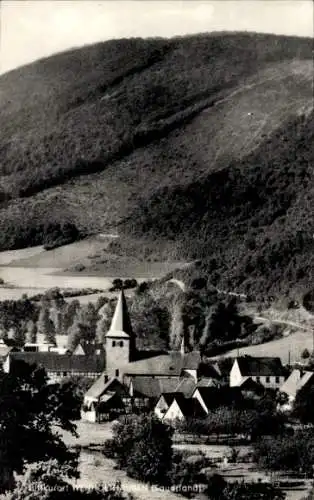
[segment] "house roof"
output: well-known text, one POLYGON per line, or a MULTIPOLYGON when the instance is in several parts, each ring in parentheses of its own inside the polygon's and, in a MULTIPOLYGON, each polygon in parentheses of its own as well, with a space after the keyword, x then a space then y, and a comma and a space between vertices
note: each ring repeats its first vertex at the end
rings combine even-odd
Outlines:
POLYGON ((168 405, 168 407, 171 405, 174 399, 179 399, 183 397, 184 399, 184 395, 181 393, 174 391, 175 392, 163 393, 160 395, 160 399, 162 396, 168 405))
POLYGON ((179 381, 179 377, 144 377, 134 377, 131 382, 133 387, 134 395, 142 395, 151 398, 157 398, 163 393, 175 392, 179 381))
POLYGON ((85 397, 96 399, 98 399, 108 392, 115 392, 119 391, 120 394, 123 393, 126 395, 129 394, 127 388, 117 379, 113 377, 108 380, 107 379, 105 374, 101 374, 99 378, 92 385, 85 394, 85 397))
POLYGON ((307 371, 303 372, 298 369, 294 369, 290 375, 281 387, 280 391, 287 394, 292 397, 295 397, 298 391, 305 386, 312 380, 313 383, 314 379, 314 373, 307 371))
POLYGON ((187 378, 188 377, 185 377, 181 378, 176 387, 175 392, 179 392, 183 393, 185 397, 191 397, 195 388, 196 384, 195 380, 191 377, 187 378))
POLYGON ((197 389, 201 397, 207 408, 215 408, 218 406, 225 406, 243 400, 243 396, 239 387, 227 387, 196 387, 193 397, 197 389))
POLYGON ((225 357, 227 358, 222 358, 218 360, 213 364, 214 368, 221 376, 222 377, 229 376, 232 367, 236 358, 232 357, 225 357))
POLYGON ((123 368, 123 374, 154 375, 180 376, 183 370, 197 370, 199 366, 201 357, 198 351, 187 353, 183 355, 178 351, 172 351, 170 353, 136 361, 130 363, 123 368))
POLYGON ((19 361, 23 361, 30 364, 35 364, 44 368, 49 372, 68 371, 74 371, 84 373, 101 373, 104 369, 104 360, 103 356, 88 356, 61 354, 53 352, 14 352, 10 353, 10 363, 15 363, 19 361))
POLYGON ((244 356, 236 358, 242 376, 282 376, 286 375, 286 370, 282 365, 280 357, 258 357, 244 356))
POLYGON ((260 383, 250 377, 246 377, 240 382, 239 387, 242 389, 240 390, 255 391, 259 391, 263 390, 264 392, 264 386, 260 383))
POLYGON ((196 383, 197 387, 219 387, 220 385, 220 381, 210 377, 203 377, 196 383))
POLYGON ((111 323, 109 331, 106 333, 106 337, 111 337, 126 338, 133 335, 133 332, 130 318, 126 301, 125 296, 123 290, 121 290, 115 310, 111 323))
POLYGON ((175 400, 179 407, 182 413, 185 417, 196 417, 201 418, 205 416, 206 414, 205 410, 203 408, 199 402, 196 398, 185 398, 182 394, 178 393, 177 392, 171 404, 168 409, 169 410, 174 401, 175 400))

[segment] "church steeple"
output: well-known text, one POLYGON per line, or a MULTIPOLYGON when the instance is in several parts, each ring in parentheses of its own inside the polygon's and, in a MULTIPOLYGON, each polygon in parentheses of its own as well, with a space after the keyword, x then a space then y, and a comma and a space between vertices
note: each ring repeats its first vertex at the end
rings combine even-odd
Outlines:
POLYGON ((131 337, 133 336, 133 332, 129 314, 127 305, 125 297, 123 290, 121 290, 113 317, 111 323, 110 328, 107 334, 111 336, 111 337, 115 335, 115 333, 119 336, 121 335, 121 331, 131 337))
POLYGON ((127 305, 123 290, 121 290, 113 317, 108 331, 105 336, 106 362, 106 371, 109 376, 121 376, 120 369, 134 359, 135 355, 135 336, 134 336, 130 319, 127 305))

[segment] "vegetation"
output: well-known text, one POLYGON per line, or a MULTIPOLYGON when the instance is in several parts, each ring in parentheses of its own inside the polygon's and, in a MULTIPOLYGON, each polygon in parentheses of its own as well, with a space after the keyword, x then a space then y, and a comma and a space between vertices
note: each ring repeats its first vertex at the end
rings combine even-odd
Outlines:
POLYGON ((313 473, 314 449, 314 438, 312 429, 308 430, 296 431, 293 436, 264 437, 255 443, 254 450, 254 458, 257 463, 264 468, 270 471, 294 471, 298 473, 304 473, 312 477, 313 473))
POLYGON ((8 492, 4 495, 0 495, 2 500, 97 500, 132 500, 133 496, 123 493, 120 484, 104 488, 100 485, 92 489, 74 488, 67 480, 73 476, 73 471, 68 467, 61 467, 55 460, 50 460, 46 462, 40 462, 29 467, 23 479, 18 482, 13 491, 8 492))
POLYGON ((218 33, 165 40, 116 40, 58 55, 1 76, 0 87, 3 103, 0 114, 2 124, 0 183, 0 249, 17 248, 43 243, 49 248, 72 241, 91 231, 100 231, 119 226, 120 238, 112 244, 112 251, 125 255, 141 256, 143 260, 175 257, 179 260, 201 260, 202 275, 221 288, 238 289, 250 294, 275 294, 288 290, 308 291, 310 270, 313 266, 313 191, 311 182, 313 126, 311 75, 312 63, 312 40, 269 35, 218 33))
POLYGON ((52 428, 59 428, 76 435, 76 426, 71 422, 77 411, 79 401, 73 393, 73 388, 71 384, 65 384, 61 386, 57 384, 47 384, 47 378, 44 370, 29 365, 21 361, 9 374, 5 373, 0 373, 0 461, 1 465, 0 490, 3 491, 14 488, 14 473, 23 474, 26 464, 55 459, 57 463, 71 471, 72 477, 76 477, 77 454, 67 449, 60 437, 52 428))
POLYGON ((126 470, 129 476, 151 484, 164 484, 170 470, 172 461, 172 436, 173 430, 155 417, 150 415, 142 415, 140 416, 128 416, 118 422, 113 428, 113 438, 108 443, 105 450, 106 454, 110 453, 117 461, 119 467, 126 470))
POLYGON ((229 483, 220 476, 216 474, 210 478, 205 494, 209 500, 284 500, 286 495, 280 489, 276 488, 269 484, 265 483, 253 483, 239 482, 229 483))

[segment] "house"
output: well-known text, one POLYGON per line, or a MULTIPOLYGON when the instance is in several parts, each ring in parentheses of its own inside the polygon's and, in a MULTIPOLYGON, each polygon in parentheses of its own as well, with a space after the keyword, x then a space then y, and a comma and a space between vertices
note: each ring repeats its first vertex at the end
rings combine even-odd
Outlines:
POLYGON ((247 377, 261 384, 266 388, 271 388, 276 389, 281 387, 287 377, 287 370, 282 365, 280 357, 261 357, 241 356, 234 360, 230 373, 230 387, 239 387, 247 377))
POLYGON ((199 402, 196 398, 185 398, 182 393, 176 393, 173 399, 168 408, 164 414, 163 420, 165 421, 174 423, 179 421, 180 422, 184 421, 190 418, 191 419, 196 418, 194 419, 204 418, 206 415, 206 413, 199 402))
POLYGON ((206 414, 209 414, 210 411, 220 406, 241 405, 244 399, 240 389, 241 388, 235 387, 222 386, 224 387, 196 387, 192 395, 192 399, 197 399, 206 414))
POLYGON ((84 397, 84 401, 81 413, 81 418, 88 421, 94 422, 98 422, 111 419, 120 413, 124 413, 131 410, 132 400, 128 390, 118 379, 114 378, 108 379, 108 376, 102 374, 87 391, 84 397))
POLYGON ((302 388, 306 387, 310 387, 314 382, 314 372, 301 370, 299 369, 294 369, 290 375, 279 389, 280 393, 288 395, 288 401, 282 406, 282 410, 286 410, 287 411, 292 409, 293 403, 295 399, 297 394, 302 388))
POLYGON ((180 397, 185 396, 181 393, 177 392, 170 392, 168 393, 163 393, 160 395, 158 400, 154 408, 154 412, 156 416, 160 419, 163 419, 167 411, 176 397, 180 397))
POLYGON ((244 378, 240 384, 239 387, 243 396, 252 399, 261 397, 264 393, 265 391, 265 387, 259 382, 255 380, 254 380, 250 377, 246 378, 244 378))
POLYGON ((18 369, 18 363, 25 362, 32 365, 36 365, 45 369, 49 378, 49 382, 60 382, 63 378, 71 376, 83 376, 88 378, 95 379, 104 371, 104 358, 101 356, 78 356, 66 354, 62 355, 52 352, 10 352, 7 357, 3 365, 4 372, 11 372, 16 369, 18 369))

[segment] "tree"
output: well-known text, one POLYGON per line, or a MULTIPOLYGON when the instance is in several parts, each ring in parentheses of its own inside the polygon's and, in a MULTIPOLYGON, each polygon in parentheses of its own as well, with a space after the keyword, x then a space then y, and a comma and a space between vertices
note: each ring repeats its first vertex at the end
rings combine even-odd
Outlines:
POLYGON ((310 353, 308 349, 306 348, 302 351, 301 356, 301 358, 304 359, 308 359, 310 357, 310 353))
POLYGON ((104 488, 100 485, 90 489, 76 489, 67 481, 73 477, 73 472, 70 467, 62 467, 54 460, 50 460, 46 462, 41 462, 31 465, 28 469, 23 479, 19 481, 14 490, 6 494, 3 500, 133 500, 132 496, 123 492, 120 483, 116 483, 116 485, 104 488))
POLYGON ((62 317, 62 333, 67 335, 70 328, 73 324, 78 311, 80 308, 80 304, 78 300, 77 299, 71 301, 67 303, 64 309, 62 317))
POLYGON ((26 341, 26 342, 31 343, 36 343, 37 335, 37 325, 34 321, 30 320, 27 324, 26 341))
POLYGON ((302 431, 296 432, 293 436, 289 435, 273 437, 264 437, 258 440, 254 446, 254 459, 260 466, 270 471, 281 470, 293 471, 306 473, 312 475, 313 471, 312 466, 314 459, 314 438, 312 430, 308 431, 302 431))
POLYGON ((130 476, 145 482, 152 484, 163 484, 171 468, 172 458, 172 436, 173 430, 167 425, 163 423, 153 415, 142 415, 140 416, 128 416, 113 426, 113 438, 111 444, 113 450, 120 468, 125 469, 130 476))
POLYGON ((309 387, 306 385, 298 391, 294 402, 293 409, 293 415, 301 421, 301 423, 307 424, 309 423, 313 424, 314 422, 313 403, 314 405, 314 386, 310 383, 309 387))
POLYGON ((55 344, 56 343, 55 338, 55 329, 54 324, 50 317, 50 313, 49 308, 46 304, 47 303, 43 302, 40 311, 37 325, 38 333, 43 335, 45 336, 45 340, 49 343, 55 344))
POLYGON ((13 364, 10 373, 0 373, 0 465, 2 473, 0 477, 0 490, 12 489, 14 485, 14 473, 23 474, 26 464, 55 459, 60 465, 75 468, 77 464, 77 453, 68 450, 61 438, 54 429, 59 428, 76 435, 76 427, 72 421, 77 411, 79 401, 73 392, 73 386, 66 384, 62 386, 58 384, 47 384, 47 377, 44 370, 20 361, 13 364))
POLYGON ((237 482, 229 483, 221 476, 217 474, 213 474, 208 480, 205 494, 209 500, 284 500, 287 495, 279 489, 274 487, 268 483, 257 483, 237 482))

